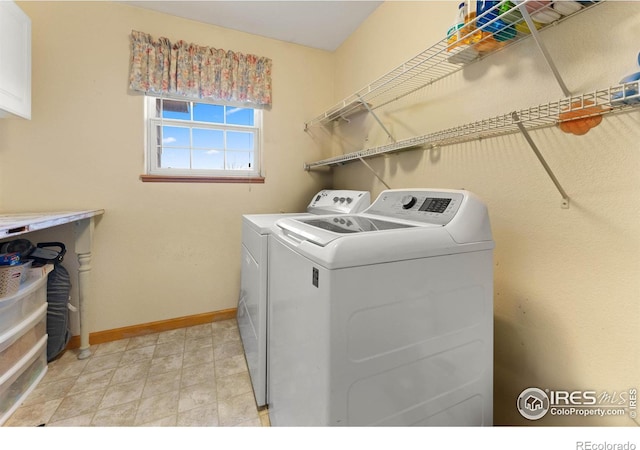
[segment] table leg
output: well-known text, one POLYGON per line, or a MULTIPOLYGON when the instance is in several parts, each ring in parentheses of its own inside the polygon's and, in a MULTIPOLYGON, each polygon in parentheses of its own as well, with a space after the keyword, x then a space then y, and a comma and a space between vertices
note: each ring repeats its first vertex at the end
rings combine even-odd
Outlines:
POLYGON ((79 311, 80 333, 80 349, 78 359, 85 359, 91 356, 89 338, 88 315, 90 304, 90 285, 91 257, 92 241, 94 226, 94 217, 82 220, 75 222, 75 251, 77 255, 79 264, 78 275, 79 311))

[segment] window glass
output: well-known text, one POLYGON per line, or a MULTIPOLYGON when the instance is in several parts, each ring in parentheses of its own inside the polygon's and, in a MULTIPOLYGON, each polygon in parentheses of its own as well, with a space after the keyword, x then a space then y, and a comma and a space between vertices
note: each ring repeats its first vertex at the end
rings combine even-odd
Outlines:
POLYGON ((225 107, 221 105, 217 105, 200 103, 196 103, 193 108, 194 114, 194 121, 208 122, 213 123, 224 123, 225 114, 224 111, 225 107))
POLYGON ((253 134, 243 132, 227 131, 227 149, 232 150, 253 150, 253 134))
POLYGON ((224 130, 218 130, 194 128, 192 131, 193 141, 193 148, 202 148, 224 150, 224 130))
POLYGON ((202 170, 221 170, 225 169, 224 164, 224 152, 217 150, 193 150, 193 169, 202 170))
POLYGON ((252 109, 232 107, 226 107, 226 123, 229 124, 241 125, 254 126, 254 114, 252 109))
POLYGON ((259 164, 261 160, 260 151, 260 137, 261 111, 248 108, 242 108, 225 105, 147 97, 147 174, 154 175, 174 176, 248 177, 261 176, 259 164))
POLYGON ((246 170, 252 168, 253 161, 252 154, 248 152, 227 152, 226 169, 229 170, 246 170))
POLYGON ((190 147, 190 132, 189 128, 183 127, 164 126, 162 130, 162 145, 166 147, 190 147))
POLYGON ((189 120, 191 119, 190 102, 169 100, 160 100, 162 105, 161 109, 162 113, 161 117, 165 118, 174 119, 189 120))
POLYGON ((162 151, 160 158, 160 167, 170 169, 190 169, 190 150, 187 148, 167 148, 165 147, 162 151))

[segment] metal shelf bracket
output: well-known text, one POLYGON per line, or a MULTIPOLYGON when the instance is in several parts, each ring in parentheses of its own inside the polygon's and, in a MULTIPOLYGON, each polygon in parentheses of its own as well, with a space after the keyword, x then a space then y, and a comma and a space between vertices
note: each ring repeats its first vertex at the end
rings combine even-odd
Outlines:
POLYGON ((362 99, 360 95, 358 95, 358 98, 361 103, 366 110, 370 113, 387 135, 390 140, 395 143, 396 141, 389 131, 371 108, 369 104, 363 100, 362 99))
POLYGON ((538 33, 535 23, 531 18, 526 6, 526 2, 517 5, 527 25, 532 36, 544 58, 557 81, 566 98, 572 95, 564 82, 544 44, 538 33))
POLYGON ((362 162, 369 171, 388 189, 392 189, 389 186, 377 173, 362 157, 357 158, 362 162))
POLYGON ((569 198, 566 192, 561 185, 548 164, 547 163, 526 129, 522 123, 516 111, 512 112, 512 118, 522 134, 549 176, 562 197, 561 207, 564 209, 568 209, 570 204, 569 198))

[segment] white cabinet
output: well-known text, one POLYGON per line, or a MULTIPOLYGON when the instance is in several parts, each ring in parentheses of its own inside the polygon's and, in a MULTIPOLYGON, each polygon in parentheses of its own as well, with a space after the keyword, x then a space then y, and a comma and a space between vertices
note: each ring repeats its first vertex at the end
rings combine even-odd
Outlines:
POLYGON ((0 1, 0 118, 16 116, 31 119, 31 19, 12 1, 0 1))

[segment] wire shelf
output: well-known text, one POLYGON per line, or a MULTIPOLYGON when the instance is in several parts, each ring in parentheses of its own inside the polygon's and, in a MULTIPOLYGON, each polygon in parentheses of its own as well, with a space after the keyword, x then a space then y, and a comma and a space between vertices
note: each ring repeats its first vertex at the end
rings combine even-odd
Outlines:
POLYGON ((306 171, 316 167, 341 165, 355 160, 422 147, 433 147, 449 145, 480 139, 515 133, 520 131, 519 124, 530 130, 553 126, 559 126, 564 123, 575 123, 579 120, 614 113, 623 112, 640 106, 640 80, 618 85, 588 93, 547 103, 498 116, 407 139, 322 160, 304 165, 306 171))
POLYGON ((305 130, 313 126, 324 125, 341 118, 345 118, 365 109, 374 110, 415 92, 462 69, 467 65, 480 60, 487 56, 510 46, 531 36, 526 19, 520 12, 524 8, 534 20, 538 17, 558 17, 549 23, 535 22, 535 27, 539 32, 550 26, 570 18, 599 4, 600 2, 584 5, 576 11, 562 15, 554 10, 551 2, 546 3, 526 0, 519 5, 503 0, 492 9, 470 19, 462 29, 460 37, 457 42, 450 43, 446 37, 437 43, 343 100, 322 114, 305 123, 305 130), (497 25, 503 26, 502 18, 510 18, 508 25, 492 33, 484 30, 495 30, 497 25), (369 108, 362 108, 362 103, 367 103, 369 108), (504 39, 513 35, 511 39, 504 39))

